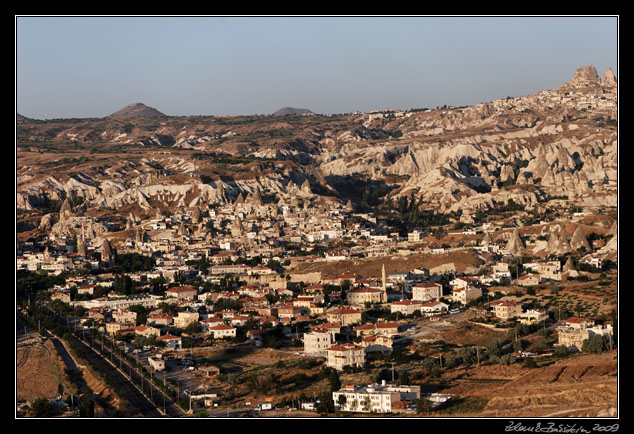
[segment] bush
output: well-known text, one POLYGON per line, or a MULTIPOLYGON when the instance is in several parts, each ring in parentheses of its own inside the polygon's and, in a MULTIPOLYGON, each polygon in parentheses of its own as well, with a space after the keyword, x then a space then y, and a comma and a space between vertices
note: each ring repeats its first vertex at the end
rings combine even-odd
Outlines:
POLYGON ((526 358, 523 365, 524 367, 534 369, 532 368, 537 368, 537 364, 533 358, 529 357, 527 358, 526 358))
POLYGON ((567 357, 570 353, 567 347, 563 345, 559 345, 554 347, 553 356, 558 357, 567 357))
POLYGON ((33 417, 42 418, 50 417, 54 415, 54 408, 50 401, 45 398, 38 398, 33 402, 32 407, 32 411, 33 417))

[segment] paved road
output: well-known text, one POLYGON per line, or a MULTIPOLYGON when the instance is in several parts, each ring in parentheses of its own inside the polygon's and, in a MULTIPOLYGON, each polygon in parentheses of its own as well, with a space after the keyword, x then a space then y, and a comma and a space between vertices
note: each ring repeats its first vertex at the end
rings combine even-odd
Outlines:
MULTIPOLYGON (((78 339, 81 343, 86 358, 90 364, 109 380, 114 387, 125 393, 125 398, 145 417, 154 417, 158 418, 163 416, 155 404, 142 393, 137 386, 108 360, 88 345, 78 339)), ((110 353, 104 352, 105 356, 110 353)))
MULTIPOLYGON (((117 348, 112 352, 112 348, 105 344, 102 353, 101 343, 95 342, 95 348, 90 348, 90 341, 81 341, 87 353, 90 353, 90 362, 98 364, 98 368, 102 373, 109 372, 116 383, 117 387, 123 387, 129 400, 132 395, 142 407, 137 406, 144 416, 155 417, 184 417, 188 415, 173 401, 143 376, 123 358, 119 357, 117 348), (165 415, 161 412, 165 408, 165 415), (143 411, 147 411, 146 415, 143 411)), ((81 337, 81 331, 77 333, 81 337)))

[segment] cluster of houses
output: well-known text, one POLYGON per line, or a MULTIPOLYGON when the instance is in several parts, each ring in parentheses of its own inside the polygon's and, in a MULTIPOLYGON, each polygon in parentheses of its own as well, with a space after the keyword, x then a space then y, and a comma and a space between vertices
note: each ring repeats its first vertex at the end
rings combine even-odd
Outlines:
MULTIPOLYGON (((380 257, 418 253, 440 254, 452 250, 470 248, 499 252, 501 247, 488 236, 498 228, 487 224, 479 228, 448 232, 448 234, 476 235, 485 232, 487 241, 471 247, 420 247, 422 241, 429 238, 429 234, 415 229, 404 237, 390 231, 386 222, 369 213, 355 213, 351 203, 318 203, 306 182, 290 201, 264 202, 258 190, 216 207, 203 207, 180 208, 167 217, 158 209, 155 216, 143 221, 131 214, 126 221, 125 229, 118 231, 116 250, 107 232, 96 234, 84 228, 87 217, 75 214, 66 199, 58 220, 75 224, 75 235, 52 230, 48 235, 47 246, 43 252, 32 242, 18 243, 17 268, 32 271, 44 270, 52 274, 87 269, 94 270, 114 262, 115 253, 137 253, 155 258, 155 265, 152 271, 133 273, 133 279, 146 280, 162 277, 169 284, 190 276, 199 275, 198 263, 203 259, 209 264, 208 272, 202 278, 213 283, 226 274, 244 274, 280 285, 284 284, 276 271, 263 265, 271 259, 284 262, 289 268, 306 261, 319 261, 330 262, 362 257, 380 257), (353 242, 353 246, 327 249, 319 254, 309 254, 308 250, 330 241, 353 242), (255 258, 261 258, 262 264, 246 265, 255 258), (302 256, 294 254, 303 250, 302 256)), ((431 274, 442 274, 444 269, 430 270, 431 274)))
MULTIPOLYGON (((354 273, 327 275, 316 273, 289 274, 280 284, 278 274, 269 268, 260 266, 261 275, 253 276, 253 267, 238 264, 212 266, 209 274, 235 274, 250 282, 232 291, 216 292, 201 292, 200 288, 184 285, 167 288, 163 295, 143 294, 124 296, 111 291, 102 297, 90 298, 97 287, 111 285, 112 281, 91 282, 87 280, 70 279, 65 288, 53 288, 52 300, 58 299, 73 306, 83 306, 87 311, 85 320, 92 320, 103 327, 103 331, 111 335, 130 334, 156 338, 170 348, 177 349, 182 347, 182 332, 195 323, 203 333, 215 339, 236 338, 238 327, 246 325, 248 321, 257 326, 246 334, 255 345, 261 345, 267 329, 302 322, 314 324, 303 334, 304 354, 325 357, 327 365, 339 370, 363 366, 368 355, 379 352, 385 354, 390 352, 399 333, 397 322, 367 322, 364 314, 366 310, 378 307, 406 316, 418 313, 433 320, 442 317, 454 304, 465 306, 483 295, 483 287, 491 276, 497 280, 507 279, 520 285, 529 277, 536 277, 535 285, 545 279, 559 280, 561 265, 556 261, 523 264, 526 274, 513 280, 506 263, 495 263, 489 275, 471 276, 458 276, 443 282, 439 276, 431 276, 428 269, 417 269, 407 272, 392 272, 387 275, 383 266, 381 278, 365 278, 354 273), (226 310, 215 312, 200 308, 213 306, 220 299, 239 301, 242 308, 236 311, 226 310), (128 308, 135 305, 145 306, 149 312, 146 323, 138 325, 137 314, 128 308), (179 310, 176 314, 162 311, 161 303, 178 306, 179 310), (299 293, 286 288, 289 282, 304 282, 299 293), (68 288, 75 286, 77 295, 86 296, 81 300, 71 300, 68 288), (340 291, 347 281, 347 289, 344 296, 340 291), (279 301, 270 303, 271 295, 279 301)), ((548 312, 537 310, 523 310, 523 304, 508 298, 488 303, 495 317, 503 321, 515 318, 524 323, 544 322, 548 317, 548 312)), ((561 331, 562 339, 584 341, 569 331, 561 331)))
MULTIPOLYGON (((297 199, 265 204, 257 191, 223 206, 179 211, 167 217, 157 211, 156 217, 141 223, 131 215, 126 227, 128 238, 115 249, 106 238, 80 236, 72 249, 69 237, 51 236, 50 241, 58 246, 39 251, 33 243, 19 243, 17 268, 32 271, 44 270, 51 274, 88 268, 93 270, 113 264, 116 253, 138 253, 154 258, 155 266, 150 270, 126 274, 142 289, 155 279, 161 279, 169 288, 159 295, 141 291, 127 296, 115 293, 111 288, 115 276, 101 273, 98 278, 67 278, 65 287, 51 287, 51 299, 87 309, 84 321, 90 321, 111 336, 130 335, 157 339, 169 349, 179 350, 189 329, 214 339, 234 339, 241 327, 249 326, 245 336, 258 347, 271 329, 281 327, 290 332, 295 324, 302 323, 302 334, 296 329, 295 338, 303 340, 303 354, 325 358, 327 366, 340 370, 361 367, 374 355, 391 353, 399 337, 399 321, 369 319, 365 312, 378 308, 399 318, 416 315, 434 320, 445 317, 456 305, 465 306, 482 297, 487 285, 531 286, 562 279, 562 266, 557 260, 522 264, 522 273, 511 273, 508 262, 492 263, 489 272, 473 275, 459 275, 450 263, 428 270, 423 268, 387 272, 383 266, 381 276, 362 276, 350 272, 323 276, 321 272, 285 272, 300 262, 332 262, 358 257, 409 255, 415 252, 441 254, 453 249, 446 247, 429 247, 414 251, 428 234, 414 230, 405 238, 386 230, 384 224, 373 215, 354 213, 351 204, 319 207, 309 206, 310 186, 303 185, 304 203, 297 199), (219 284, 226 276, 237 276, 242 284, 233 290, 213 291, 179 283, 191 276, 199 276, 201 284, 219 284), (292 254, 329 240, 354 240, 353 246, 327 250, 318 255, 292 254), (221 300, 240 302, 238 309, 211 309, 221 300), (141 322, 132 307, 140 305, 147 309, 147 319, 141 322), (206 273, 200 273, 201 264, 206 264, 206 273), (166 309, 165 303, 178 309, 166 309)), ((383 412, 411 411, 421 393, 413 386, 372 385, 368 386, 347 386, 333 394, 334 404, 344 411, 383 412)), ((486 311, 503 322, 515 318, 526 324, 544 322, 549 316, 547 311, 528 309, 510 296, 490 302, 486 311)), ((569 319, 558 331, 560 345, 580 349, 584 340, 597 334, 611 336, 611 328, 583 320, 569 319)), ((472 249, 504 256, 504 247, 492 241, 488 227, 480 245, 456 249, 472 249)), ((164 359, 158 354, 147 360, 156 371, 164 369, 164 359)), ((452 231, 451 235, 475 235, 484 230, 452 231)), ((69 218, 69 206, 65 206, 60 218, 69 218)), ((442 403, 446 397, 427 397, 442 403)))

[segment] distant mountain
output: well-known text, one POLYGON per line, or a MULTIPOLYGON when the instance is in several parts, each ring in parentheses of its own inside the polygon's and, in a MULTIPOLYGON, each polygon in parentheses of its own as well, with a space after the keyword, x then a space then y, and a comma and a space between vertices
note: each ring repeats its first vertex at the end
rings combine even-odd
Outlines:
POLYGON ((31 120, 30 119, 24 116, 19 114, 20 113, 16 113, 16 122, 23 122, 29 120, 31 120))
POLYGON ((307 109, 300 108, 286 107, 285 107, 280 109, 273 113, 274 117, 276 115, 289 115, 308 114, 313 114, 313 112, 307 109))
POLYGON ((167 117, 166 115, 151 107, 145 105, 141 103, 134 103, 136 104, 131 104, 116 112, 107 117, 113 119, 123 119, 146 118, 167 117))

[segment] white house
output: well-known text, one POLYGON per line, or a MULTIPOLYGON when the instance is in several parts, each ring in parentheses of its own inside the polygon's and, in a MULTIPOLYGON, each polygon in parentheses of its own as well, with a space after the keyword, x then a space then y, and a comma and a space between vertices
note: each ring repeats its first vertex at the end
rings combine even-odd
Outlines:
POLYGON ((236 336, 236 329, 237 328, 221 324, 220 324, 218 325, 212 326, 207 329, 213 336, 216 340, 217 339, 228 337, 231 338, 236 336))

